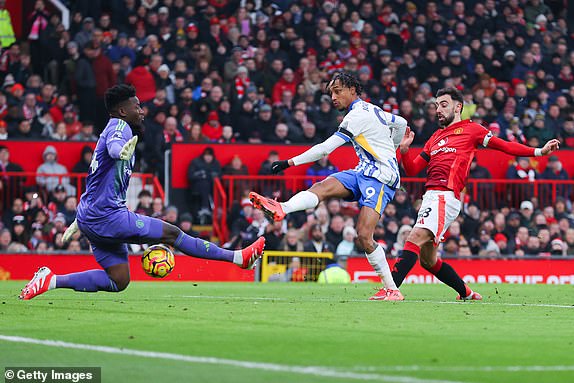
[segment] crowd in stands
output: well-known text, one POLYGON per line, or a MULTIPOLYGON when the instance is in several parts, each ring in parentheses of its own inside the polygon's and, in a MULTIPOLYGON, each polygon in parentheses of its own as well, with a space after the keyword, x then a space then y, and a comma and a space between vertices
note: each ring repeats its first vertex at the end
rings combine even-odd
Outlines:
MULTIPOLYGON (((365 87, 363 98, 406 118, 416 134, 414 145, 422 146, 436 128, 433 93, 444 85, 462 89, 465 99, 463 118, 472 118, 502 138, 536 147, 557 136, 565 148, 574 148, 574 28, 561 1, 522 0, 499 1, 309 0, 139 0, 70 2, 72 14, 69 29, 64 28, 59 12, 38 0, 25 21, 24 38, 2 47, 0 58, 0 140, 25 139, 94 141, 108 120, 103 101, 104 90, 117 83, 134 84, 146 114, 145 131, 137 149, 138 170, 163 177, 164 153, 173 143, 318 143, 333 133, 342 117, 324 92, 324 84, 337 69, 355 73, 365 87)), ((442 248, 446 254, 474 255, 559 253, 558 247, 572 255, 574 240, 570 189, 564 188, 561 199, 540 206, 526 198, 533 208, 514 211, 500 205, 481 212, 471 203, 466 203, 458 232, 455 224, 442 248)), ((65 179, 37 177, 38 186, 45 194, 31 190, 12 201, 2 201, 5 207, 0 242, 2 251, 17 243, 29 249, 61 249, 59 238, 77 204, 75 186, 65 179)), ((286 221, 284 225, 271 225, 239 200, 236 217, 242 217, 241 225, 233 220, 231 247, 265 233, 272 248, 325 248, 346 253, 352 250, 353 214, 341 214, 334 205, 348 207, 346 202, 333 201, 311 214, 286 221)), ((417 204, 410 194, 404 202, 399 192, 396 201, 387 207, 376 235, 393 255, 401 250, 401 241, 413 222, 417 204)), ((190 184, 209 188, 214 176, 248 173, 238 156, 228 164, 215 164, 207 151, 189 165, 190 184)), ((567 179, 574 169, 564 169, 556 157, 541 174, 520 157, 508 171, 508 179, 567 179)), ((47 146, 42 168, 61 175, 70 170, 57 163, 57 154, 47 146)), ((204 216, 209 214, 209 195, 190 190, 204 216)), ((310 175, 326 175, 335 170, 327 159, 312 166, 310 175)), ((154 202, 149 214, 174 219, 174 211, 163 211, 154 202)), ((91 149, 84 152, 76 170, 87 171, 91 149)), ((488 170, 474 164, 470 177, 487 178, 488 170)), ((85 249, 88 244, 81 237, 67 247, 85 249)), ((11 171, 9 159, 0 158, 1 171, 11 171)), ((272 156, 259 173, 268 175, 272 156)), ((186 216, 185 225, 198 218, 186 216)), ((182 221, 176 210, 174 223, 182 221)), ((11 186, 2 179, 4 189, 11 186)))

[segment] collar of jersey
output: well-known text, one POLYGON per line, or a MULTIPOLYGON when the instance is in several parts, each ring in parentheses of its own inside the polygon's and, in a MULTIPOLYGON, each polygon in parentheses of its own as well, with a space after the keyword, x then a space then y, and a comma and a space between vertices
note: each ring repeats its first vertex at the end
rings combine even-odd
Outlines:
POLYGON ((443 128, 444 129, 453 129, 459 127, 459 125, 464 125, 470 122, 469 118, 464 120, 462 120, 447 127, 443 128))
POLYGON ((360 98, 358 98, 352 102, 349 106, 348 108, 348 112, 350 112, 353 108, 353 107, 357 102, 362 101, 360 98))

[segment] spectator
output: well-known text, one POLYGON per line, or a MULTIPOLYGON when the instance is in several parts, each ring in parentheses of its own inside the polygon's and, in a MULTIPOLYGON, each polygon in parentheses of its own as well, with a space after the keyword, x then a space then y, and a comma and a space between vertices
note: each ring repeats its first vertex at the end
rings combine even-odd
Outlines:
POLYGON ((95 105, 97 100, 96 95, 96 88, 97 82, 94 70, 92 64, 97 52, 93 49, 91 45, 87 44, 82 50, 83 54, 77 61, 75 65, 74 81, 77 91, 79 111, 81 120, 88 120, 95 121, 96 114, 95 105))
POLYGON ((5 252, 9 251, 9 248, 12 242, 12 237, 11 232, 7 229, 1 229, 0 232, 0 252, 5 252))
MULTIPOLYGON (((512 180, 522 180, 531 182, 539 178, 539 175, 535 168, 531 166, 529 157, 517 157, 515 163, 509 167, 506 174, 506 178, 512 180)), ((533 194, 533 186, 526 183, 522 183, 518 184, 514 184, 510 185, 509 190, 510 194, 514 190, 522 199, 533 194)))
POLYGON ((478 244, 478 248, 476 252, 479 256, 484 257, 489 257, 496 256, 500 255, 500 249, 496 243, 491 237, 488 231, 481 229, 478 244))
POLYGON ((569 117, 565 119, 565 120, 561 130, 559 134, 560 139, 564 146, 568 148, 574 148, 574 117, 569 117))
POLYGON ((17 130, 12 134, 11 133, 10 138, 18 139, 23 140, 35 140, 40 138, 41 134, 37 129, 32 129, 32 124, 30 120, 23 119, 19 121, 17 130))
MULTIPOLYGON (((476 185, 477 191, 476 196, 480 198, 482 207, 488 209, 495 207, 495 195, 493 185, 486 182, 469 182, 467 187, 468 189, 468 193, 473 199, 475 198, 474 189, 476 185)), ((471 162, 469 175, 469 179, 491 179, 492 177, 488 169, 482 166, 478 165, 478 161, 477 157, 474 157, 471 162)))
POLYGON ((274 106, 281 103, 282 95, 287 91, 291 92, 291 94, 295 94, 297 84, 295 80, 294 74, 292 69, 288 68, 283 70, 282 77, 276 82, 273 88, 272 101, 274 106))
POLYGON ((75 164, 72 170, 72 173, 81 173, 85 174, 89 173, 91 162, 92 164, 93 151, 92 147, 86 145, 82 148, 80 160, 75 164))
POLYGON ((566 252, 568 256, 574 254, 574 228, 570 228, 566 231, 565 238, 565 245, 567 248, 566 252))
POLYGON ((304 251, 309 252, 321 253, 324 252, 333 252, 334 249, 332 245, 325 240, 325 236, 320 225, 318 224, 313 224, 310 229, 310 238, 304 245, 304 251))
POLYGON ((453 237, 449 237, 443 244, 442 249, 442 257, 454 257, 458 256, 460 246, 459 245, 459 241, 458 239, 453 237))
POLYGON ((26 218, 22 215, 16 215, 13 219, 11 235, 13 242, 17 242, 23 245, 27 246, 30 240, 30 237, 28 231, 26 218))
MULTIPOLYGON (((307 169, 306 174, 307 176, 320 177, 325 178, 330 175, 334 173, 338 172, 338 168, 332 164, 329 160, 329 156, 326 155, 314 163, 307 169)), ((315 182, 314 180, 306 181, 307 188, 309 187, 315 182)))
POLYGON ((12 199, 20 195, 23 189, 24 182, 27 181, 25 177, 14 175, 8 175, 9 172, 23 172, 23 168, 19 165, 10 161, 10 151, 6 146, 0 145, 0 192, 2 196, 2 210, 9 206, 12 199))
POLYGON ((2 217, 2 223, 5 228, 11 229, 13 224, 13 220, 15 216, 23 215, 25 214, 24 209, 24 201, 20 198, 15 198, 12 203, 10 209, 4 209, 2 217))
MULTIPOLYGON (((223 167, 222 174, 227 175, 246 175, 248 174, 248 170, 246 165, 244 165, 239 155, 235 155, 228 164, 223 167)), ((244 188, 240 187, 241 191, 244 188)))
POLYGON ((273 133, 274 134, 269 135, 267 141, 271 143, 280 144, 290 144, 291 142, 288 137, 289 133, 289 129, 287 125, 284 123, 278 123, 275 127, 273 133))
POLYGON ((68 195, 75 194, 75 187, 71 186, 69 177, 61 177, 57 175, 64 175, 68 173, 67 168, 57 162, 57 152, 54 146, 48 144, 43 153, 43 157, 44 163, 38 167, 36 173, 38 174, 36 178, 37 184, 45 188, 50 193, 58 184, 62 184, 66 189, 68 195), (51 176, 45 176, 40 174, 48 174, 51 176))
POLYGON ((67 141, 68 137, 66 131, 66 123, 62 121, 62 122, 57 123, 54 129, 54 132, 50 135, 50 139, 56 141, 67 141))
POLYGON ((536 114, 533 125, 525 129, 525 135, 528 141, 529 139, 536 138, 539 143, 545 143, 549 140, 556 137, 556 133, 550 125, 546 126, 545 121, 545 116, 542 114, 536 114))
POLYGON ((282 251, 296 252, 300 252, 304 251, 303 243, 300 239, 300 233, 295 229, 289 229, 285 235, 280 245, 279 246, 279 250, 282 251))
POLYGON ((244 136, 244 140, 246 138, 249 143, 260 143, 264 140, 268 142, 272 142, 271 139, 274 135, 275 122, 274 122, 272 114, 272 109, 270 105, 265 104, 260 107, 259 111, 258 116, 254 123, 252 122, 251 132, 246 136, 244 136))
POLYGON ((335 250, 338 245, 343 239, 344 219, 342 215, 339 214, 332 216, 330 222, 329 227, 325 236, 327 242, 332 245, 335 250))
POLYGON ((90 121, 84 121, 82 127, 80 128, 80 132, 79 132, 70 139, 73 141, 97 141, 98 137, 93 134, 94 130, 94 123, 90 121))
POLYGON ((153 212, 152 205, 152 195, 148 189, 142 189, 138 194, 137 199, 138 197, 138 203, 134 211, 139 214, 151 216, 153 212))
POLYGON ((204 150, 202 154, 191 162, 188 171, 188 178, 190 185, 190 191, 192 202, 192 206, 198 217, 199 224, 204 224, 211 219, 211 205, 213 185, 214 179, 220 177, 222 173, 221 167, 219 162, 215 157, 213 149, 209 147, 204 150))
POLYGON ((191 214, 187 213, 183 213, 180 217, 179 222, 179 226, 181 230, 187 234, 195 237, 199 237, 200 235, 199 233, 193 230, 193 218, 191 214))
POLYGON ((63 213, 66 220, 66 226, 68 226, 72 224, 76 217, 77 205, 77 199, 74 195, 69 195, 65 200, 63 213))
POLYGON ((532 202, 530 201, 522 201, 520 205, 521 221, 521 226, 524 226, 529 227, 532 222, 533 215, 534 211, 534 206, 532 202))
POLYGON ((402 225, 399 230, 397 234, 397 239, 392 248, 391 253, 392 257, 397 257, 401 254, 405 244, 407 238, 412 229, 412 226, 408 225, 402 225))
MULTIPOLYGON (((556 156, 554 155, 549 157, 547 165, 540 178, 544 180, 568 180, 569 176, 565 169, 564 169, 561 160, 556 156)), ((556 196, 563 196, 568 197, 571 191, 569 185, 559 184, 555 186, 556 190, 556 196)), ((553 197, 552 190, 552 185, 547 185, 545 194, 547 199, 544 201, 546 205, 547 204, 551 203, 551 199, 553 197)))
POLYGON ((65 202, 67 197, 65 187, 60 184, 55 187, 53 191, 49 197, 49 201, 47 206, 50 211, 50 215, 54 216, 58 213, 65 211, 65 202))
POLYGON ((310 114, 310 120, 316 125, 317 134, 321 139, 325 139, 334 133, 337 125, 337 112, 332 106, 330 97, 328 95, 324 95, 320 97, 320 102, 318 110, 310 114))
POLYGON ((216 111, 212 111, 208 113, 207 122, 203 124, 202 129, 202 134, 212 141, 216 141, 220 139, 222 135, 222 126, 219 120, 219 117, 216 111))

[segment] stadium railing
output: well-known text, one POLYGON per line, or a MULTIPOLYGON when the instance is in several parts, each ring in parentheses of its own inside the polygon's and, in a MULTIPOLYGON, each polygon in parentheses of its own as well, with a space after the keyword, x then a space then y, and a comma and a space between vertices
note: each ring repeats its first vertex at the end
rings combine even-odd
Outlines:
MULTIPOLYGON (((10 208, 14 198, 20 197, 24 198, 26 190, 30 187, 36 187, 36 192, 41 196, 44 203, 49 203, 48 198, 49 194, 45 187, 38 185, 36 177, 43 177, 50 178, 50 185, 64 184, 67 190, 67 194, 75 196, 79 200, 81 195, 85 190, 87 174, 82 173, 53 174, 30 172, 2 172, 0 175, 1 184, 0 193, 0 213, 10 208)), ((154 198, 158 197, 165 201, 165 193, 163 188, 157 177, 151 174, 137 173, 131 175, 130 183, 126 197, 128 206, 132 210, 136 208, 138 203, 138 194, 144 189, 148 190, 154 198)))
MULTIPOLYGON (((574 180, 537 180, 533 181, 523 180, 495 179, 468 179, 464 200, 476 203, 481 210, 489 210, 505 206, 511 208, 518 209, 523 200, 538 199, 538 206, 547 206, 552 204, 556 201, 557 197, 570 198, 574 191, 574 180)), ((214 199, 219 201, 218 209, 222 208, 222 201, 226 201, 228 211, 236 204, 246 197, 249 191, 255 191, 263 195, 283 201, 299 191, 303 190, 326 177, 308 176, 274 176, 226 175, 216 182, 214 190, 214 199)), ((425 178, 403 177, 401 181, 401 188, 407 191, 412 201, 421 198, 424 193, 425 178)), ((223 241, 227 240, 223 227, 225 227, 227 216, 223 221, 222 214, 218 214, 217 225, 218 229, 216 233, 223 241)))

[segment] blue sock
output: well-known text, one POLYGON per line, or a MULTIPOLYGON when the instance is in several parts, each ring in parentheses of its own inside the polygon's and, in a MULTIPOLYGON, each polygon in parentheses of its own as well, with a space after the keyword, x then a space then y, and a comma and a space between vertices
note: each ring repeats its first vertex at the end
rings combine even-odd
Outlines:
POLYGON ((106 272, 103 270, 95 269, 82 272, 74 273, 63 275, 58 275, 56 278, 56 288, 70 288, 76 291, 87 292, 106 291, 113 292, 117 292, 118 289, 114 281, 110 279, 106 272))
POLYGON ((208 241, 192 237, 182 232, 175 241, 174 247, 186 254, 194 257, 201 258, 231 262, 234 260, 234 251, 223 249, 208 241))

